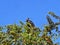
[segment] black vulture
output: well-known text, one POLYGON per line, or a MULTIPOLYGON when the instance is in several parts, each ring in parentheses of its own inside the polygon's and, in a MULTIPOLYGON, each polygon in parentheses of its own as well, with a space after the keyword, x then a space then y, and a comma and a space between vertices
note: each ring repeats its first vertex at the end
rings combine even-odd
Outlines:
POLYGON ((26 20, 27 23, 30 23, 32 27, 35 27, 34 23, 28 18, 26 20))

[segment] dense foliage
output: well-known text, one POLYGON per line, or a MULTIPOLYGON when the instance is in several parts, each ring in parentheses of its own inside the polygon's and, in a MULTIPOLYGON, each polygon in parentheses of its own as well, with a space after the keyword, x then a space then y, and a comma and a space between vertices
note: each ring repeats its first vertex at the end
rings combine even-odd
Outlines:
MULTIPOLYGON (((47 18, 49 24, 47 24, 45 25, 43 30, 35 26, 33 22, 28 18, 26 21, 26 22, 23 23, 21 20, 19 25, 15 24, 7 25, 3 27, 1 25, 0 30, 0 45, 57 45, 59 44, 54 44, 53 40, 52 39, 56 40, 60 35, 59 35, 58 31, 59 33, 58 28, 58 26, 60 23, 54 23, 49 17, 48 15, 47 18), (56 29, 56 31, 58 34, 52 33, 51 31, 56 29), (6 32, 3 32, 4 29, 6 32)), ((48 13, 51 14, 51 12, 48 13)), ((52 13, 52 15, 53 15, 53 14, 52 13)))

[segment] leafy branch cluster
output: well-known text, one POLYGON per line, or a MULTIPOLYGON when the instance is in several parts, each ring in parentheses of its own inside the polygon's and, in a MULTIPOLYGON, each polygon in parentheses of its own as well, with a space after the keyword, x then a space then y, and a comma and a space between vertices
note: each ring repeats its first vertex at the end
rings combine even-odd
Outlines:
MULTIPOLYGON (((7 25, 4 27, 1 26, 0 29, 0 45, 57 45, 59 44, 54 44, 51 38, 54 36, 55 36, 54 39, 54 40, 58 37, 60 36, 59 33, 58 34, 58 35, 53 34, 50 32, 54 29, 56 29, 56 32, 59 32, 58 30, 58 26, 60 23, 60 22, 55 23, 51 20, 49 16, 46 16, 47 20, 49 24, 47 25, 46 23, 46 27, 45 25, 43 30, 35 26, 33 22, 28 18, 24 24, 21 20, 19 25, 15 24, 7 25), (5 32, 3 32, 3 30, 8 30, 5 32)), ((49 12, 49 15, 50 13, 53 17, 58 18, 60 18, 54 14, 55 13, 49 12)))

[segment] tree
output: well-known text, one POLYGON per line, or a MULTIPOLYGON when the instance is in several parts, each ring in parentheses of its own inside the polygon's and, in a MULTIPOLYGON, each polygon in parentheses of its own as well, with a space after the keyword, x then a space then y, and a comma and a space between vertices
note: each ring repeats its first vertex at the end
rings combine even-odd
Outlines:
MULTIPOLYGON (((43 32, 42 29, 41 29, 37 27, 36 27, 32 21, 28 19, 27 18, 26 23, 24 23, 21 21, 20 20, 20 25, 15 24, 9 25, 7 25, 4 27, 1 26, 0 29, 0 45, 57 45, 59 44, 54 44, 52 38, 54 36, 60 37, 58 36, 60 35, 52 34, 52 32, 49 36, 48 33, 49 35, 49 31, 46 30, 48 30, 52 31, 52 29, 50 28, 52 24, 51 25, 49 21, 51 21, 48 17, 47 15, 47 18, 49 25, 46 24, 46 26, 44 26, 43 32), (5 32, 1 31, 3 30, 8 30, 5 32), (48 21, 48 19, 49 19, 49 20, 48 21)), ((59 25, 59 23, 55 23, 54 25, 57 24, 55 25, 59 25)), ((57 38, 55 37, 54 37, 55 39, 57 38)), ((54 26, 53 25, 53 27, 54 27, 54 26)))

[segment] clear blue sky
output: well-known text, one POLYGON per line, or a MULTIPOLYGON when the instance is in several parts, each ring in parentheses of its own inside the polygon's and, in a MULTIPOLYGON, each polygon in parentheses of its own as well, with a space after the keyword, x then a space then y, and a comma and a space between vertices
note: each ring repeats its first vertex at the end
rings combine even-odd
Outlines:
MULTIPOLYGON (((54 12, 58 15, 60 16, 60 0, 0 0, 0 25, 4 25, 16 23, 18 24, 18 21, 21 20, 24 22, 25 22, 26 18, 29 17, 35 24, 35 25, 39 27, 40 26, 41 28, 42 25, 47 23, 46 16, 48 13, 48 11, 50 11, 54 12)), ((54 19, 54 21, 55 21, 55 20, 54 19)))

